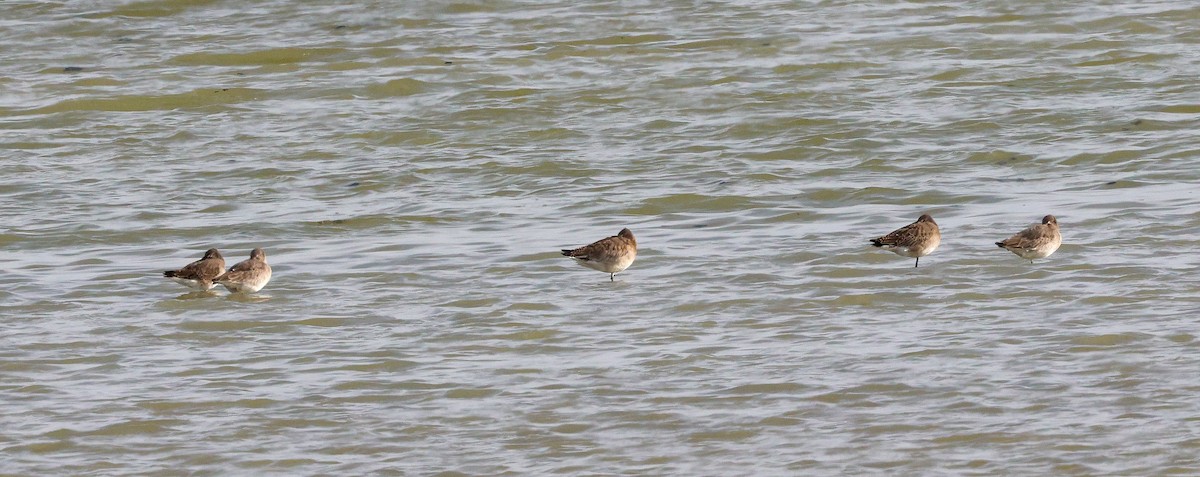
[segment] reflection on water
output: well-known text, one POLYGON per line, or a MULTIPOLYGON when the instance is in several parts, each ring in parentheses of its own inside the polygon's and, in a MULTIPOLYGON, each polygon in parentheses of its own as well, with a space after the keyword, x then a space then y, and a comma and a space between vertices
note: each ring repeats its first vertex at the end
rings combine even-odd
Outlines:
POLYGON ((211 289, 206 291, 194 291, 180 295, 175 298, 178 300, 189 300, 209 298, 219 296, 219 294, 211 289))
POLYGON ((227 300, 244 303, 258 303, 270 300, 270 296, 266 295, 258 295, 260 294, 249 295, 238 293, 231 293, 226 296, 227 300))

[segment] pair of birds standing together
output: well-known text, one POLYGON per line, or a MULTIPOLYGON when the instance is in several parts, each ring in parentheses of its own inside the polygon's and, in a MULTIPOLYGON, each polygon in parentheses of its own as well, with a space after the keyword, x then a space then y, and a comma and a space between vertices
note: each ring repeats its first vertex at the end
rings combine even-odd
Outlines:
MULTIPOLYGON (((930 215, 924 214, 919 217, 917 221, 878 238, 869 240, 874 246, 884 248, 899 255, 917 258, 914 267, 919 266, 919 258, 931 254, 939 245, 941 237, 939 227, 930 215)), ((1044 258, 1055 252, 1061 244, 1061 236, 1056 218, 1052 215, 1045 215, 1040 224, 1034 224, 1005 240, 994 244, 1032 262, 1035 259, 1044 258)))
POLYGON ((187 287, 205 291, 210 290, 218 284, 225 286, 230 292, 247 294, 259 292, 269 281, 272 273, 271 266, 267 264, 264 248, 255 248, 251 253, 249 259, 238 263, 226 271, 224 258, 216 248, 208 249, 202 259, 195 261, 180 269, 164 271, 162 275, 187 287))
MULTIPOLYGON (((636 258, 637 242, 631 231, 625 227, 616 236, 608 237, 583 247, 561 250, 563 255, 576 260, 580 265, 610 274, 610 281, 614 280, 615 274, 628 268, 636 258)), ((874 246, 884 248, 899 255, 916 258, 914 267, 919 266, 919 259, 933 252, 940 244, 941 235, 939 227, 930 215, 924 214, 915 222, 883 236, 870 240, 874 246)), ((1061 244, 1061 236, 1056 218, 1052 215, 1046 215, 1040 224, 1034 224, 996 245, 1030 261, 1047 257, 1056 251, 1061 244)))

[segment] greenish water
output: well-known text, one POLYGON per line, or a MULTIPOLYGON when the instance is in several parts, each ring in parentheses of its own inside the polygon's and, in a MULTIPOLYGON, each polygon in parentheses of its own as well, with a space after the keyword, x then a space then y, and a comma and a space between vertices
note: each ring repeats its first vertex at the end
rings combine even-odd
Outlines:
POLYGON ((854 2, 450 3, 319 6, 291 2, 8 2, 0 10, 0 340, 0 472, 18 475, 464 475, 1155 475, 1200 473, 1197 384, 1197 216, 1200 8, 1186 2, 1079 4, 854 2), (275 277, 257 297, 197 296, 160 276, 216 247, 233 263, 264 246, 275 277), (557 254, 624 228, 638 235, 639 259, 614 282, 557 254), (942 225, 943 245, 920 266, 866 243, 928 212, 942 225), (1034 265, 992 245, 1048 213, 1059 217, 1065 245, 1034 265))

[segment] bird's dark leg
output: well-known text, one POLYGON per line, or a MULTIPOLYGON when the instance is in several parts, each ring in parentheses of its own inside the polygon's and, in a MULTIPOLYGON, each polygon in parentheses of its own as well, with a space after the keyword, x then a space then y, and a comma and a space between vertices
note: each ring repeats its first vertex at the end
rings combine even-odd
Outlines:
POLYGON ((916 258, 916 264, 915 262, 914 268, 920 267, 919 266, 919 257, 916 258))
POLYGON ((616 281, 615 280, 615 273, 610 273, 610 282, 616 281))

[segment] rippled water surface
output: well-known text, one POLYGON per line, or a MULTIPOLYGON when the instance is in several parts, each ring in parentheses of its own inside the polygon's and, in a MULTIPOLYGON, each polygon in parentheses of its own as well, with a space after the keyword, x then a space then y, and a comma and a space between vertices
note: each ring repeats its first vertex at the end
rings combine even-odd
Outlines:
POLYGON ((1200 182, 1200 7, 1191 2, 373 2, 330 8, 313 2, 3 2, 0 10, 0 461, 13 475, 1200 475, 1200 344, 1197 340, 1200 182), (234 263, 264 246, 275 277, 256 297, 193 294, 160 276, 217 246, 234 263), (637 234, 640 258, 614 282, 557 254, 624 228, 637 234), (930 212, 942 226, 943 246, 920 263, 869 247, 867 240, 910 222, 930 212), (1046 214, 1058 216, 1065 240, 1057 254, 1032 264, 992 245, 1046 214))

